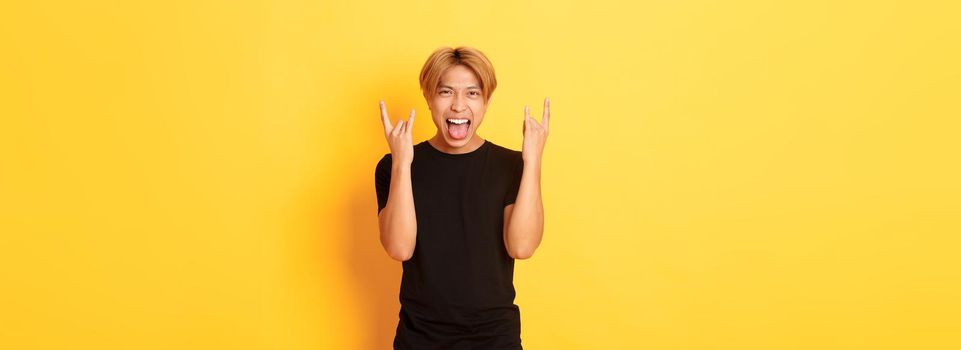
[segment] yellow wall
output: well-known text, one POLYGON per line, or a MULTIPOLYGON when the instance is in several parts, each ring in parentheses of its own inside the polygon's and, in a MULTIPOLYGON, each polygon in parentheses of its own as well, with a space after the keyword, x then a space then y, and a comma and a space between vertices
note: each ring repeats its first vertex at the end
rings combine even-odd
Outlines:
POLYGON ((434 129, 416 81, 420 66, 434 47, 464 44, 481 48, 495 64, 500 84, 480 133, 497 144, 520 150, 523 104, 532 104, 535 116, 545 95, 552 98, 552 130, 544 158, 545 239, 533 259, 518 262, 515 275, 527 349, 951 349, 961 348, 961 141, 961 10, 955 1, 897 1, 735 1, 588 2, 580 6, 549 1, 408 2, 224 1, 133 1, 7 2, 0 12, 0 349, 386 349, 397 322, 400 264, 389 259, 377 242, 374 163, 386 152, 376 101, 385 99, 395 121, 416 107, 415 143, 432 136, 434 129))

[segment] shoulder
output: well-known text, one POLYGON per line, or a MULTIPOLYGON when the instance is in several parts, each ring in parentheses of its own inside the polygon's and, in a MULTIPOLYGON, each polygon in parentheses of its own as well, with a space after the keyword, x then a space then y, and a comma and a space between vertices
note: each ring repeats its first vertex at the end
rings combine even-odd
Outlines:
POLYGON ((493 143, 488 140, 489 146, 492 153, 498 156, 506 157, 510 158, 517 157, 521 157, 521 152, 493 143))
MULTIPOLYGON (((414 145, 413 146, 414 154, 417 155, 418 154, 429 153, 430 149, 428 148, 431 147, 428 142, 428 140, 424 140, 414 145)), ((416 160, 416 155, 415 157, 416 160)))
POLYGON ((522 152, 518 151, 502 146, 496 144, 488 141, 490 149, 491 155, 496 159, 503 162, 515 164, 522 161, 522 152))
POLYGON ((375 168, 379 171, 385 170, 385 169, 389 170, 391 166, 392 162, 392 158, 390 153, 386 153, 378 162, 375 168))

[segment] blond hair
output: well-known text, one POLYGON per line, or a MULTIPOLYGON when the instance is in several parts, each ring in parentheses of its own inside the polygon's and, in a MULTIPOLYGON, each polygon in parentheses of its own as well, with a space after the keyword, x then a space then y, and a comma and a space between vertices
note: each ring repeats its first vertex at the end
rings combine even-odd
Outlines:
POLYGON ((477 76, 480 81, 482 92, 487 103, 496 87, 496 80, 493 66, 486 56, 479 50, 468 47, 459 47, 455 48, 441 47, 434 51, 426 61, 420 73, 420 85, 425 98, 429 99, 436 93, 442 75, 453 66, 462 65, 470 69, 477 76))

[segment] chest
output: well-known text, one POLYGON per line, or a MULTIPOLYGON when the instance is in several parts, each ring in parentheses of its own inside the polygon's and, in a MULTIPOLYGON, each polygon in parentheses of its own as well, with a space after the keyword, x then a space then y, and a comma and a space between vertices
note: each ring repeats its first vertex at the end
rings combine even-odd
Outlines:
POLYGON ((425 221, 441 222, 497 228, 503 219, 503 204, 511 183, 510 174, 506 166, 494 162, 478 160, 467 162, 455 162, 431 164, 414 164, 412 168, 411 181, 416 211, 419 225, 422 217, 425 221))

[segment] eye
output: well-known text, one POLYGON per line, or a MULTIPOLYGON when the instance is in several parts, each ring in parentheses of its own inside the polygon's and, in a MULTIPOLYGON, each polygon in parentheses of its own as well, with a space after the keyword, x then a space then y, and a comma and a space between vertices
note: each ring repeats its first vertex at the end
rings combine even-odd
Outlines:
POLYGON ((479 96, 480 94, 480 92, 476 91, 472 91, 469 93, 475 96, 479 96))
POLYGON ((441 91, 440 92, 441 95, 449 94, 452 91, 447 90, 443 90, 441 91))

